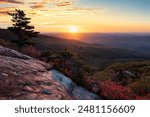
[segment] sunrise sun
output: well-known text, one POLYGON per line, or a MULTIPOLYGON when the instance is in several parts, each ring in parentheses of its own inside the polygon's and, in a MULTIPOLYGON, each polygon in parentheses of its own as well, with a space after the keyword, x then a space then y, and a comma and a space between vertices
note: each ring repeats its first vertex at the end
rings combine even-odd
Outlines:
POLYGON ((78 27, 76 26, 71 26, 70 29, 69 29, 71 33, 77 33, 78 31, 78 27))

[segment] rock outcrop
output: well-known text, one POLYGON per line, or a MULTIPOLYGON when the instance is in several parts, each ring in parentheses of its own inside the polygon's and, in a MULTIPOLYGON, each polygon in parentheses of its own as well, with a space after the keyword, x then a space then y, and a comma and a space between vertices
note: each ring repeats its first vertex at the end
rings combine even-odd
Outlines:
POLYGON ((51 76, 50 72, 47 69, 51 66, 49 66, 45 63, 38 60, 32 58, 26 55, 20 53, 14 50, 8 49, 1 46, 0 47, 0 99, 59 99, 57 100, 64 99, 71 99, 73 98, 69 95, 68 94, 64 87, 58 82, 52 79, 51 76))
POLYGON ((57 81, 58 81, 64 86, 68 93, 68 94, 73 96, 75 98, 73 99, 84 100, 101 100, 102 98, 95 94, 91 92, 90 92, 86 89, 76 85, 72 80, 64 75, 60 72, 56 70, 54 70, 54 69, 50 71, 51 77, 52 78, 57 81))

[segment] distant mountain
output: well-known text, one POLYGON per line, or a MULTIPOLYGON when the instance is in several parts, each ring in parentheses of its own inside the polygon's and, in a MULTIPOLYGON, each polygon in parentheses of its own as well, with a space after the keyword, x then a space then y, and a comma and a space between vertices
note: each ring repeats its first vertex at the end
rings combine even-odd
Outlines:
POLYGON ((65 39, 56 37, 43 35, 39 35, 39 37, 35 39, 37 43, 37 48, 39 48, 41 50, 61 50, 65 48, 67 48, 81 55, 85 58, 87 58, 83 61, 87 64, 88 62, 88 64, 101 67, 105 64, 108 64, 114 61, 122 61, 137 60, 146 59, 150 59, 150 56, 146 54, 146 55, 142 53, 136 51, 130 50, 114 47, 108 46, 104 46, 100 44, 94 44, 86 43, 81 41, 65 39))
MULTIPOLYGON (((82 42, 90 43, 94 44, 101 45, 105 46, 118 48, 131 50, 140 52, 145 54, 150 55, 149 51, 150 49, 150 33, 80 33, 82 34, 78 34, 78 39, 84 41, 82 42)), ((60 34, 58 34, 59 37, 63 36, 60 34)), ((50 34, 56 36, 58 36, 55 34, 50 34)), ((66 34, 62 34, 64 35, 66 34)), ((66 37, 67 39, 67 36, 66 37)))
MULTIPOLYGON (((66 48, 71 50, 81 55, 85 58, 86 58, 84 62, 87 63, 94 65, 99 66, 103 65, 105 63, 109 64, 107 63, 114 61, 123 61, 145 59, 149 59, 150 57, 142 53, 134 51, 123 49, 121 47, 121 49, 110 46, 103 46, 99 44, 94 44, 86 43, 81 41, 65 39, 57 37, 49 36, 40 34, 37 38, 34 38, 35 42, 37 43, 36 48, 38 48, 40 51, 53 50, 55 51, 64 49, 66 48)), ((0 30, 0 38, 6 39, 8 40, 13 39, 16 37, 8 31, 6 30, 0 30)), ((93 40, 94 42, 94 39, 93 40)))

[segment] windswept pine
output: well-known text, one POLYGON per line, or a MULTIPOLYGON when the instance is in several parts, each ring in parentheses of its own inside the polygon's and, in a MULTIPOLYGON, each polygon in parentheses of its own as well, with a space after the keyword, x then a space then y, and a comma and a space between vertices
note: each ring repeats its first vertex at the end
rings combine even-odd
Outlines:
POLYGON ((27 45, 34 46, 36 43, 31 40, 31 38, 36 37, 39 32, 34 31, 34 26, 30 26, 30 24, 29 26, 31 18, 26 17, 26 15, 23 10, 17 10, 16 8, 15 13, 8 13, 12 18, 11 20, 13 24, 12 23, 12 27, 8 27, 8 31, 9 30, 17 36, 17 39, 11 41, 11 42, 16 44, 20 50, 23 46, 27 45))

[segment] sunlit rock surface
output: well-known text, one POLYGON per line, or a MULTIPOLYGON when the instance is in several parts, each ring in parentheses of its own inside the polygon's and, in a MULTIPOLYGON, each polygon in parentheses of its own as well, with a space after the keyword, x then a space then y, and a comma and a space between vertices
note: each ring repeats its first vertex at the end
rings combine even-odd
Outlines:
POLYGON ((46 69, 50 67, 45 63, 38 60, 32 58, 26 55, 20 53, 14 50, 8 49, 1 46, 0 47, 0 99, 59 99, 57 100, 66 99, 72 99, 72 98, 68 93, 61 83, 58 82, 52 79, 51 76, 50 72, 46 69))

